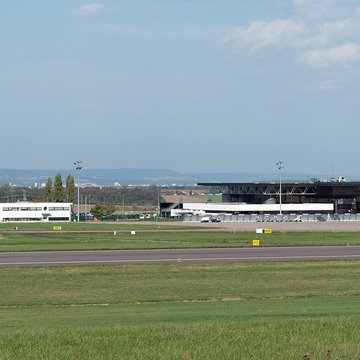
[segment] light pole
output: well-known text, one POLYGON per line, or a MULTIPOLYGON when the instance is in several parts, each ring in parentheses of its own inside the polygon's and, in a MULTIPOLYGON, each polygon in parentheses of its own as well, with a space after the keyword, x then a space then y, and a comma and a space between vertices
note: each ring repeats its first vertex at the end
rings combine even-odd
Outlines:
POLYGON ((158 196, 157 211, 158 211, 156 219, 157 223, 159 220, 159 218, 161 214, 160 201, 160 190, 158 186, 158 196))
POLYGON ((276 164, 279 170, 280 177, 279 190, 279 196, 280 212, 279 210, 280 216, 282 213, 282 181, 281 170, 284 168, 283 163, 285 162, 281 161, 278 161, 276 164))
POLYGON ((78 208, 77 220, 79 223, 80 219, 80 192, 79 179, 80 171, 82 168, 82 161, 76 161, 75 163, 74 161, 75 169, 78 170, 78 180, 77 184, 78 190, 77 194, 78 202, 78 208))

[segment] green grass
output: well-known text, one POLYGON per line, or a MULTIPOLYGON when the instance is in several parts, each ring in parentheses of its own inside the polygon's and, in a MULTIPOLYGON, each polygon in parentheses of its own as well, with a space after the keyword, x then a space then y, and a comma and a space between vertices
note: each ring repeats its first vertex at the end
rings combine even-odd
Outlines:
POLYGON ((141 232, 141 229, 136 229, 136 235, 131 235, 129 230, 118 232, 114 235, 113 231, 101 232, 90 232, 86 233, 78 232, 68 233, 60 231, 48 232, 19 233, 15 232, 0 234, 0 251, 25 251, 48 250, 79 250, 144 249, 185 248, 243 247, 252 247, 252 239, 260 239, 260 246, 295 246, 330 245, 334 246, 341 245, 360 245, 360 233, 352 232, 347 233, 333 232, 326 233, 310 232, 305 233, 283 232, 268 234, 258 234, 247 232, 242 233, 222 232, 183 232, 149 231, 141 232))
POLYGON ((31 332, 24 330, 12 331, 0 337, 0 359, 153 359, 259 359, 265 360, 270 359, 298 360, 309 354, 312 359, 322 360, 337 359, 359 359, 360 353, 359 349, 360 337, 358 329, 359 317, 349 318, 294 320, 288 320, 271 323, 264 321, 194 324, 163 324, 148 326, 109 326, 92 328, 84 327, 80 329, 37 329, 31 332))
POLYGON ((69 231, 102 231, 125 230, 131 230, 135 229, 144 230, 160 230, 189 229, 193 229, 193 226, 179 225, 180 224, 172 225, 165 221, 161 221, 157 223, 147 224, 136 221, 132 223, 112 222, 113 223, 93 222, 66 222, 58 223, 54 222, 40 223, 0 223, 0 232, 5 231, 53 231, 53 226, 61 226, 62 230, 69 231))
POLYGON ((188 265, 183 264, 169 265, 152 265, 61 267, 27 268, 0 268, 0 306, 21 305, 63 305, 135 303, 140 302, 165 302, 208 301, 230 299, 248 300, 259 299, 301 298, 331 296, 358 296, 360 292, 360 262, 352 261, 329 261, 323 262, 236 263, 232 264, 188 265))
POLYGON ((31 268, 0 268, 0 359, 225 359, 301 359, 306 352, 314 359, 360 359, 360 281, 360 262, 354 261, 242 263, 206 265, 153 265, 31 268))
MULTIPOLYGON (((302 359, 306 353, 313 359, 360 359, 360 262, 354 261, 282 262, 185 265, 157 265, 27 268, 0 268, 0 359, 302 359)), ((219 247, 250 247, 253 239, 260 239, 262 246, 345 245, 360 245, 360 233, 278 233, 260 235, 251 233, 201 232, 171 233, 145 226, 96 224, 70 224, 68 230, 99 230, 104 232, 81 233, 49 232, 20 233, 15 231, 3 232, 0 236, 0 251, 163 248, 219 247), (126 232, 113 234, 113 230, 126 232), (136 235, 129 234, 135 229, 136 235)), ((42 224, 41 230, 50 230, 47 224, 42 224)), ((40 230, 31 227, 19 230, 40 230)))

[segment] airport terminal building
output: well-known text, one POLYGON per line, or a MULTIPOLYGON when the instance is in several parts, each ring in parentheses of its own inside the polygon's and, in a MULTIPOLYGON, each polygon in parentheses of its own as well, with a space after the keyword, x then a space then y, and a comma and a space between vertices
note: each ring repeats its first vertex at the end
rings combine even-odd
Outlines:
POLYGON ((197 185, 209 188, 211 193, 222 193, 222 203, 201 203, 203 204, 189 203, 164 204, 162 211, 163 216, 178 217, 187 214, 207 213, 212 214, 217 214, 221 213, 228 214, 242 214, 246 215, 253 214, 261 215, 282 213, 286 216, 292 214, 323 214, 327 215, 338 214, 342 215, 353 216, 360 213, 360 182, 347 182, 342 176, 341 178, 324 181, 316 180, 297 182, 292 181, 274 182, 230 183, 200 183, 197 185))
POLYGON ((40 222, 63 221, 71 221, 71 207, 72 203, 64 203, 42 202, 27 202, 23 202, 7 203, 0 203, 0 222, 40 222))

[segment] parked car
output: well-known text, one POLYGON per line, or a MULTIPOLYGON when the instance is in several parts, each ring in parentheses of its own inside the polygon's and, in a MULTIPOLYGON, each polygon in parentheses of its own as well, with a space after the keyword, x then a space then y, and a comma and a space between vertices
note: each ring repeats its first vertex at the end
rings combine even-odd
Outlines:
POLYGON ((318 215, 316 219, 318 220, 316 221, 322 222, 327 221, 326 217, 322 215, 318 215))

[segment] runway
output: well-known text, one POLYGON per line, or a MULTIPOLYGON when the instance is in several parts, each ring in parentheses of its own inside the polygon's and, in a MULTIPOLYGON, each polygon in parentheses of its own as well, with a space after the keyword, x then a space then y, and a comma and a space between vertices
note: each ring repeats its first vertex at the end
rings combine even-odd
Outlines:
POLYGON ((311 247, 280 247, 246 248, 218 248, 206 249, 132 250, 78 251, 62 251, 20 252, 8 252, 0 253, 0 266, 4 267, 19 266, 47 266, 80 265, 119 264, 143 264, 166 263, 197 263, 255 261, 280 261, 303 260, 346 259, 356 259, 360 260, 360 246, 313 246, 311 247))

